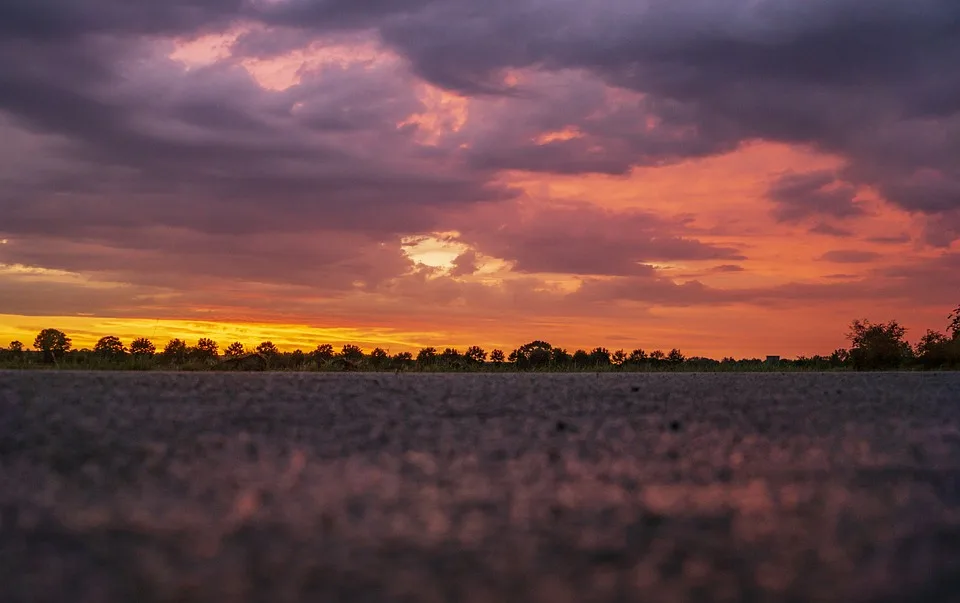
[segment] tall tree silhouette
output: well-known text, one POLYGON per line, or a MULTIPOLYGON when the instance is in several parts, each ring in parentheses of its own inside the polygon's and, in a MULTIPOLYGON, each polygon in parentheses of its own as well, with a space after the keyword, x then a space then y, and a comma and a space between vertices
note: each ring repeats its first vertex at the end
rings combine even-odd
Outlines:
POLYGON ((572 357, 565 348, 555 347, 551 351, 551 361, 554 366, 563 368, 568 366, 572 361, 572 357))
POLYGON ((590 353, 590 359, 592 364, 602 366, 608 366, 611 362, 611 355, 608 349, 601 347, 595 347, 590 353))
POLYGON ((246 354, 246 349, 242 342, 236 341, 227 346, 224 350, 224 356, 229 358, 242 356, 246 354))
POLYGON ((156 352, 156 347, 149 339, 141 337, 142 338, 137 338, 132 341, 130 347, 130 354, 136 357, 152 357, 156 352))
POLYGON ((930 369, 940 368, 950 363, 950 351, 948 346, 952 341, 943 334, 932 330, 928 330, 915 347, 915 354, 919 363, 925 368, 930 369))
POLYGON ((946 329, 951 335, 952 339, 960 339, 960 305, 956 307, 947 318, 951 321, 946 329))
POLYGON ((638 366, 646 363, 648 356, 644 349, 639 348, 633 350, 629 355, 627 361, 630 365, 638 366))
POLYGON ((102 337, 98 340, 94 347, 94 352, 101 357, 108 359, 115 359, 121 357, 126 353, 126 349, 122 342, 118 337, 110 335, 102 337))
POLYGON ((484 363, 487 357, 486 353, 483 349, 478 346, 470 346, 464 355, 466 359, 475 364, 480 364, 484 363))
POLYGON ((516 356, 514 361, 518 369, 537 368, 542 368, 548 366, 552 359, 552 351, 553 347, 550 343, 540 340, 535 340, 521 346, 515 351, 516 356))
POLYGON ((279 350, 275 344, 271 341, 264 341, 256 346, 255 352, 269 358, 275 356, 279 354, 279 350))
POLYGON ((213 340, 209 338, 200 338, 198 341, 196 346, 190 351, 190 355, 197 360, 206 361, 210 361, 216 359, 218 356, 218 344, 213 340))
POLYGON ((60 360, 71 348, 71 339, 65 335, 62 331, 55 329, 50 328, 41 330, 34 340, 34 348, 38 350, 42 353, 43 361, 49 363, 54 363, 60 360))
POLYGON ((340 358, 351 363, 358 363, 363 361, 364 355, 361 348, 355 345, 348 344, 341 347, 340 358))
POLYGON ((391 359, 387 351, 380 347, 376 347, 369 354, 371 365, 376 369, 381 370, 388 367, 391 359))
POLYGON ((433 347, 426 347, 419 350, 416 359, 416 363, 420 366, 431 366, 437 362, 437 350, 433 347))
POLYGON ((328 363, 333 359, 335 355, 333 347, 331 344, 319 344, 310 355, 314 362, 316 362, 318 366, 328 363))
POLYGON ((666 360, 672 364, 680 364, 684 362, 685 358, 679 349, 673 348, 667 355, 666 360))
POLYGON ((851 341, 850 358, 855 370, 887 369, 900 367, 906 359, 913 355, 909 344, 903 339, 907 330, 894 320, 888 323, 874 324, 867 320, 854 320, 846 337, 851 341))
POLYGON ((460 368, 462 361, 462 356, 458 349, 452 348, 445 348, 441 354, 439 359, 442 365, 451 368, 460 368))
POLYGON ((394 355, 391 362, 391 368, 392 368, 398 371, 402 371, 413 365, 415 362, 413 355, 409 352, 401 352, 394 355))
POLYGON ((181 363, 185 361, 188 351, 185 341, 178 338, 176 338, 169 341, 164 348, 162 355, 168 362, 181 363))

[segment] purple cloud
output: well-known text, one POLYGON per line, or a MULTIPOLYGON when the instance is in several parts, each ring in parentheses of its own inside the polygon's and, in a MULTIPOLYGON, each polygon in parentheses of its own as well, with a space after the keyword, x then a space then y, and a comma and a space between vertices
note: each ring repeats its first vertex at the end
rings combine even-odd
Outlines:
POLYGON ((817 260, 838 263, 866 263, 882 258, 881 254, 875 252, 862 250, 842 249, 844 250, 832 250, 825 253, 818 257, 817 260))
MULTIPOLYGON (((855 190, 850 185, 838 185, 834 175, 826 170, 802 174, 789 173, 782 176, 768 187, 767 196, 775 203, 774 216, 781 221, 795 221, 810 217, 829 216, 842 219, 863 215, 864 211, 855 203, 855 190)), ((823 232, 831 227, 824 224, 818 224, 819 231, 823 232)))
POLYGON ((502 208, 485 219, 470 218, 458 227, 462 241, 487 255, 514 262, 514 271, 529 273, 564 273, 586 275, 647 275, 651 273, 650 262, 675 261, 742 260, 746 258, 735 248, 710 244, 683 235, 686 219, 672 219, 641 211, 610 211, 588 204, 567 203, 542 206, 528 204, 502 208))

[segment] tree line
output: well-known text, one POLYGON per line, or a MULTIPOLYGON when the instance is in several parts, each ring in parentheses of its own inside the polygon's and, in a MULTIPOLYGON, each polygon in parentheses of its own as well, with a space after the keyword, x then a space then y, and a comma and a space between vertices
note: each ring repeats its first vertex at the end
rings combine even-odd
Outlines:
POLYGON ((181 339, 172 339, 160 350, 147 338, 135 338, 127 347, 119 337, 111 335, 100 338, 92 349, 73 349, 71 338, 61 330, 50 328, 39 331, 30 350, 21 341, 13 341, 7 348, 0 348, 0 361, 5 366, 22 367, 51 365, 75 368, 107 368, 205 370, 216 369, 265 370, 503 370, 703 370, 719 369, 746 370, 756 368, 831 370, 960 369, 960 309, 960 305, 946 317, 949 322, 945 333, 929 329, 914 346, 906 340, 906 329, 896 321, 875 324, 867 320, 853 320, 846 336, 851 345, 827 355, 782 360, 687 357, 678 349, 646 351, 642 349, 611 351, 603 347, 571 352, 541 340, 529 342, 507 353, 498 348, 488 353, 477 345, 465 349, 424 347, 415 354, 408 352, 392 354, 379 346, 366 353, 358 345, 346 344, 338 351, 330 344, 319 344, 311 351, 282 352, 272 341, 265 341, 250 349, 240 342, 234 342, 221 350, 217 342, 209 338, 201 338, 192 346, 181 339))

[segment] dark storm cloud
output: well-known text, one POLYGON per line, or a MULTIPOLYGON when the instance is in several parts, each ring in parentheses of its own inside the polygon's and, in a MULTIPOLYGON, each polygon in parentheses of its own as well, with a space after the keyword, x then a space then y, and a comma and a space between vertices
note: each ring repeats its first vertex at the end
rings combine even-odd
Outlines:
MULTIPOLYGON (((669 106, 696 135, 689 148, 726 148, 756 138, 808 145, 849 161, 842 176, 853 184, 871 184, 904 209, 935 213, 960 206, 960 33, 960 5, 952 0, 820 1, 769 0, 749 3, 742 0, 616 2, 603 4, 528 2, 495 2, 478 11, 473 2, 439 2, 403 19, 384 22, 384 39, 412 59, 419 73, 439 84, 468 93, 496 91, 504 68, 586 69, 612 84, 647 94, 651 102, 669 106)), ((644 156, 640 149, 623 159, 644 156)))
POLYGON ((328 30, 358 29, 380 26, 391 19, 418 12, 434 4, 443 4, 438 0, 280 0, 250 0, 248 12, 267 23, 298 27, 321 31, 328 30))
POLYGON ((478 257, 476 251, 468 251, 459 255, 451 262, 452 268, 450 271, 450 276, 455 277, 472 275, 478 270, 478 257))
POLYGON ((114 316, 123 316, 135 309, 161 301, 169 291, 146 287, 137 287, 116 285, 111 287, 91 287, 86 279, 73 279, 53 281, 20 274, 6 274, 0 271, 0 308, 4 314, 43 316, 67 316, 87 313, 114 316))
POLYGON ((775 204, 774 215, 779 221, 794 221, 806 218, 826 215, 838 218, 846 218, 863 215, 864 211, 855 202, 855 190, 849 185, 837 185, 834 175, 827 170, 801 174, 787 173, 771 184, 766 195, 775 204))
POLYGON ((204 27, 229 23, 242 12, 246 0, 166 0, 159 2, 148 0, 86 0, 79 2, 72 0, 5 0, 0 5, 0 33, 12 36, 48 40, 70 38, 92 34, 177 34, 195 31, 204 27))
POLYGON ((729 264, 725 264, 721 265, 715 266, 709 270, 712 272, 719 273, 731 273, 742 272, 746 270, 742 266, 729 264))
POLYGON ((514 262, 513 271, 529 273, 565 273, 585 275, 648 275, 652 272, 651 262, 726 260, 745 260, 738 249, 706 243, 683 235, 688 220, 684 218, 667 218, 644 211, 610 211, 585 203, 555 203, 550 205, 516 204, 501 207, 487 216, 468 215, 457 226, 462 241, 484 254, 514 262))
POLYGON ((848 280, 861 278, 857 275, 853 274, 839 273, 832 274, 824 275, 822 278, 830 280, 848 280))
POLYGON ((946 248, 950 247, 952 242, 960 238, 960 207, 951 211, 926 216, 923 232, 923 239, 929 244, 940 247, 946 248))
POLYGON ((137 228, 127 238, 116 240, 90 232, 80 241, 67 241, 44 237, 31 237, 10 240, 7 245, 0 245, 0 264, 37 266, 74 273, 95 274, 99 280, 131 283, 142 286, 200 288, 209 286, 212 279, 312 287, 318 293, 373 287, 390 278, 408 272, 413 264, 402 252, 398 240, 389 245, 361 234, 331 231, 303 234, 285 234, 265 233, 241 235, 204 233, 188 230, 137 228))
MULTIPOLYGON (((0 192, 0 236, 56 245, 65 241, 139 255, 146 239, 160 256, 181 245, 180 230, 209 235, 208 243, 191 239, 195 254, 212 253, 210 263, 181 261, 209 272, 223 270, 232 254, 215 254, 214 244, 233 250, 243 236, 283 234, 292 239, 339 231, 357 235, 329 245, 355 245, 359 256, 402 272, 408 265, 394 250, 387 261, 378 255, 378 243, 447 226, 439 211, 513 198, 516 192, 493 184, 498 170, 622 174, 639 165, 656 165, 724 152, 756 138, 804 145, 846 160, 840 173, 789 174, 770 186, 775 211, 783 220, 856 217, 855 186, 870 185, 903 208, 928 213, 926 241, 945 246, 960 235, 960 4, 952 0, 764 0, 654 0, 595 4, 562 0, 428 1, 266 0, 8 0, 0 7, 0 157, 17 156, 0 192), (401 54, 403 62, 327 68, 284 90, 263 90, 233 58, 189 70, 166 57, 170 38, 222 32, 238 24, 253 25, 233 46, 239 56, 275 56, 318 41, 369 37, 401 54), (397 126, 423 107, 406 66, 429 82, 476 97, 476 110, 462 131, 429 148, 417 143, 417 125, 397 126), (170 230, 156 241, 145 234, 145 224, 170 230), (518 84, 506 78, 510 69, 519 70, 518 84)), ((491 232, 460 228, 479 252, 514 261, 517 270, 645 277, 652 261, 741 260, 740 251, 684 237, 683 224, 638 214, 606 215, 550 210, 542 218, 491 232)), ((227 268, 250 279, 291 270, 288 243, 262 244, 245 262, 227 268)), ((372 265, 346 265, 319 243, 315 266, 369 271, 371 283, 388 278, 372 265)), ((102 253, 59 259, 31 252, 36 261, 67 262, 76 270, 113 265, 102 253)), ((318 276, 290 273, 297 283, 318 276)), ((329 279, 345 284, 346 272, 329 279)))
POLYGON ((837 227, 827 223, 821 222, 808 229, 808 232, 815 234, 819 234, 843 238, 851 237, 854 235, 853 231, 846 229, 837 227))
POLYGON ((489 184, 489 173, 467 168, 454 157, 439 157, 415 143, 416 127, 398 128, 398 123, 422 109, 409 76, 394 65, 329 67, 321 73, 303 72, 300 83, 278 92, 261 88, 246 70, 228 60, 188 70, 165 56, 165 50, 148 41, 101 36, 78 39, 0 38, 0 156, 12 159, 0 168, 6 184, 0 192, 0 238, 29 239, 61 252, 73 242, 100 246, 97 255, 82 253, 63 258, 31 256, 38 265, 76 270, 107 270, 125 263, 131 279, 163 272, 146 268, 153 263, 191 273, 231 273, 246 279, 332 282, 381 279, 384 266, 402 273, 408 267, 396 244, 389 259, 378 256, 380 242, 397 242, 399 233, 428 231, 438 226, 432 208, 512 197, 513 192, 489 184), (341 244, 332 232, 358 233, 356 239, 328 252, 317 247, 341 244), (284 235, 294 235, 303 253, 285 247, 284 235), (317 274, 296 274, 305 260, 317 274), (370 265, 335 260, 344 253, 370 265), (167 233, 144 232, 150 228, 168 229, 167 233))
MULTIPOLYGON (((76 60, 96 73, 67 86, 61 78, 60 49, 36 56, 31 64, 6 69, 0 104, 32 129, 68 136, 96 164, 95 170, 128 169, 129 193, 177 196, 192 204, 200 197, 228 204, 233 217, 243 216, 252 202, 257 210, 282 206, 303 211, 295 221, 309 225, 321 216, 328 225, 365 207, 411 203, 485 200, 504 194, 485 185, 486 175, 459 170, 452 161, 438 162, 411 144, 412 132, 396 128, 397 124, 421 107, 407 80, 387 67, 371 70, 360 67, 324 70, 322 77, 306 74, 301 83, 283 91, 263 91, 243 68, 228 63, 187 71, 142 47, 93 43, 79 47, 76 60), (135 55, 127 61, 97 62, 97 49, 104 53, 124 51, 135 55), (369 144, 376 142, 383 152, 370 157, 369 144)), ((102 193, 103 178, 88 177, 85 183, 71 181, 65 191, 102 193)), ((283 218, 282 212, 273 211, 255 218, 283 218)))
POLYGON ((817 259, 821 261, 840 263, 866 263, 882 258, 881 254, 871 251, 847 249, 841 250, 832 250, 823 254, 817 259))
POLYGON ((934 257, 890 267, 880 268, 875 273, 875 277, 883 288, 879 294, 893 298, 912 298, 921 303, 928 305, 940 305, 951 308, 957 305, 957 274, 960 274, 960 252, 946 252, 934 257))
POLYGON ((897 245, 909 242, 911 239, 910 235, 906 233, 901 233, 900 235, 882 236, 869 237, 865 240, 872 243, 888 245, 897 245))
POLYGON ((908 267, 896 275, 879 272, 871 278, 864 278, 860 275, 829 275, 824 277, 829 282, 815 283, 793 282, 775 286, 728 289, 713 287, 697 280, 678 282, 658 274, 622 277, 611 279, 585 279, 580 289, 568 296, 570 301, 578 303, 607 304, 619 302, 631 302, 677 307, 738 305, 788 309, 809 302, 832 302, 880 299, 914 303, 920 306, 947 305, 955 303, 956 293, 955 284, 944 282, 945 272, 942 268, 930 266, 921 273, 915 273, 908 267))
POLYGON ((469 138, 470 145, 467 154, 474 166, 485 169, 518 170, 564 174, 599 173, 614 175, 626 174, 635 166, 655 166, 695 157, 702 157, 733 150, 738 141, 711 138, 696 128, 689 127, 689 117, 685 108, 670 101, 646 98, 631 92, 622 92, 621 98, 615 98, 609 86, 595 76, 584 72, 563 71, 524 73, 515 94, 499 100, 484 99, 474 103, 473 111, 476 116, 460 135, 469 138))
MULTIPOLYGON (((817 1, 781 0, 692 0, 594 4, 536 0, 499 0, 480 4, 466 0, 422 0, 362 2, 323 0, 177 0, 161 3, 97 0, 90 2, 15 0, 0 8, 0 21, 34 39, 93 32, 138 34, 148 32, 188 34, 232 20, 259 21, 277 29, 251 33, 237 44, 244 53, 272 55, 323 34, 371 30, 410 60, 417 73, 442 86, 468 93, 524 94, 503 81, 504 69, 585 70, 609 83, 644 94, 645 107, 631 117, 658 117, 684 136, 663 148, 664 140, 633 136, 631 140, 569 141, 536 149, 514 144, 475 156, 477 165, 545 170, 621 173, 626 166, 718 152, 756 138, 811 145, 849 160, 844 176, 854 183, 870 184, 907 209, 935 213, 960 206, 960 137, 955 135, 960 124, 960 6, 952 0, 817 1)), ((573 126, 588 117, 574 108, 566 115, 573 126)), ((631 123, 628 111, 619 125, 631 123)))

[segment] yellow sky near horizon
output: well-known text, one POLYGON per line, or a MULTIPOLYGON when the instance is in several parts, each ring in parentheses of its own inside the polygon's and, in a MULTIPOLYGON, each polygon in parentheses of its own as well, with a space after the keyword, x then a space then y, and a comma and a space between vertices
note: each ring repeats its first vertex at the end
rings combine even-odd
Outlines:
POLYGON ((147 337, 159 348, 175 337, 193 345, 201 337, 213 338, 222 349, 236 340, 251 349, 261 342, 271 341, 284 351, 309 351, 326 342, 338 349, 345 344, 359 345, 365 352, 379 346, 393 354, 406 351, 415 352, 423 347, 454 347, 462 351, 475 344, 489 351, 498 347, 508 351, 537 338, 572 351, 600 346, 613 350, 642 348, 646 350, 680 348, 687 356, 726 357, 761 357, 773 353, 786 357, 828 355, 835 349, 848 346, 845 336, 851 320, 867 318, 873 322, 896 320, 908 328, 907 339, 914 344, 928 327, 943 331, 950 308, 921 309, 905 313, 889 306, 867 309, 848 302, 831 308, 813 304, 785 311, 774 308, 742 307, 714 308, 664 308, 648 319, 629 324, 618 318, 554 319, 516 323, 447 324, 444 331, 419 330, 415 324, 405 329, 353 323, 349 326, 311 326, 304 324, 135 319, 83 316, 29 316, 0 314, 0 348, 17 339, 29 347, 42 328, 57 328, 67 333, 76 349, 90 348, 104 335, 116 335, 126 344, 138 337, 147 337))

